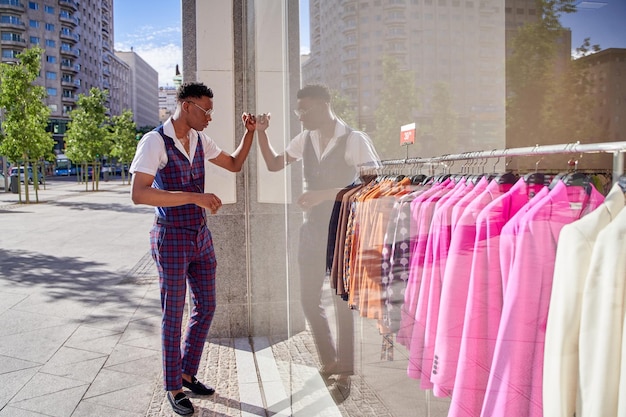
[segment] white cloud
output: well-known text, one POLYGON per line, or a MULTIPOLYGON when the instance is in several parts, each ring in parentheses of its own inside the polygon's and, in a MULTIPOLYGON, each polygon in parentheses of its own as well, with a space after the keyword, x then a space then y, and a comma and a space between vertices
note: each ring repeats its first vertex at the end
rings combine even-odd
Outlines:
POLYGON ((159 75, 159 86, 173 85, 172 79, 175 75, 175 69, 177 64, 182 73, 182 49, 180 39, 181 29, 177 27, 156 28, 151 26, 145 26, 136 28, 134 32, 126 34, 123 39, 117 39, 115 43, 115 49, 121 51, 129 51, 132 49, 136 53, 157 71, 159 75))

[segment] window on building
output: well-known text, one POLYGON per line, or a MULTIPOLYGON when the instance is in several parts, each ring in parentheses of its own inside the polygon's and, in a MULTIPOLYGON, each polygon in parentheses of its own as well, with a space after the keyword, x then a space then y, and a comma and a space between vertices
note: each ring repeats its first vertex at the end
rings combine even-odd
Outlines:
POLYGON ((56 63, 57 61, 57 57, 53 55, 47 55, 46 57, 46 61, 49 63, 56 63))
POLYGON ((49 87, 46 89, 49 96, 56 96, 57 94, 57 89, 52 87, 49 87))
POLYGON ((45 13, 51 14, 55 14, 55 8, 53 6, 45 5, 44 4, 44 9, 45 13))
POLYGON ((39 21, 32 19, 30 19, 29 22, 29 26, 32 28, 39 28, 40 24, 39 21))
POLYGON ((56 47, 56 41, 51 39, 46 39, 45 43, 47 47, 56 47))
POLYGON ((36 10, 40 9, 39 8, 39 4, 38 3, 33 1, 29 1, 29 9, 36 10))
POLYGON ((15 16, 11 15, 0 15, 0 23, 3 23, 17 25, 21 25, 21 22, 19 18, 15 16))
POLYGON ((57 73, 53 71, 46 71, 46 79, 52 80, 56 80, 57 78, 57 73))
POLYGON ((9 49, 2 49, 2 57, 5 58, 16 58, 20 51, 9 49))
POLYGON ((59 107, 55 104, 49 104, 48 106, 52 113, 53 112, 57 112, 58 108, 59 107))
MULTIPOLYGON (((40 38, 36 36, 30 36, 30 44, 37 45, 41 44, 40 43, 40 38)), ((5 40, 4 37, 3 40, 5 40)))
POLYGON ((55 25, 51 23, 46 23, 45 25, 45 29, 48 31, 54 31, 55 29, 55 25))
POLYGON ((4 41, 21 42, 22 40, 21 35, 16 33, 6 32, 2 32, 1 36, 1 40, 4 41))

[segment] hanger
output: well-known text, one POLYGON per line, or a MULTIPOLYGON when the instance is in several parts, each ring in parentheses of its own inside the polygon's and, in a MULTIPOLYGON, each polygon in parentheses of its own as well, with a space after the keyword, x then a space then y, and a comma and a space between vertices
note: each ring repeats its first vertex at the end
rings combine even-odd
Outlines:
POLYGON ((571 159, 568 163, 571 167, 573 164, 574 170, 568 173, 561 179, 567 187, 574 186, 580 186, 584 188, 587 195, 590 195, 592 190, 592 183, 591 178, 589 175, 577 171, 577 168, 579 160, 572 161, 571 159))
POLYGON ((493 179, 495 181, 499 184, 502 185, 511 184, 509 185, 515 184, 518 180, 519 178, 520 177, 511 171, 507 171, 507 172, 500 174, 496 175, 493 179))
POLYGON ((524 181, 529 185, 545 185, 545 175, 542 173, 538 172, 538 166, 541 161, 544 158, 542 157, 536 162, 535 167, 535 171, 531 173, 524 175, 524 181))

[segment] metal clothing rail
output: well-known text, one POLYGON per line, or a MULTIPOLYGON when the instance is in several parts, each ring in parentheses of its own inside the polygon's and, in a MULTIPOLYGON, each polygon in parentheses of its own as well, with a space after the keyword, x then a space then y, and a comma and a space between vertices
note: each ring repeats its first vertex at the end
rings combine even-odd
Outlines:
POLYGON ((458 154, 450 154, 433 157, 420 158, 422 157, 379 161, 383 166, 412 164, 441 164, 450 161, 492 158, 503 158, 517 156, 525 156, 555 154, 572 153, 613 153, 613 181, 616 181, 618 177, 624 173, 624 159, 622 154, 626 152, 626 141, 620 142, 607 142, 588 144, 575 143, 552 145, 537 145, 533 147, 527 147, 503 149, 498 150, 466 152, 458 154))

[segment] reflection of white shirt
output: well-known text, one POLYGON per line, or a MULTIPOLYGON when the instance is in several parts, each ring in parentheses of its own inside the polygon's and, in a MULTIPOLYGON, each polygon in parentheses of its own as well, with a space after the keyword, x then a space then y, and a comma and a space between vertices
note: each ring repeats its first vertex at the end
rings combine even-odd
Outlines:
MULTIPOLYGON (((152 131, 145 134, 138 144, 135 156, 131 164, 130 169, 130 173, 140 172, 152 175, 156 175, 157 171, 165 167, 168 161, 167 153, 164 141, 160 134, 156 131, 152 131)), ((204 152, 205 162, 212 159, 216 158, 222 151, 212 139, 204 133, 196 131, 192 129, 188 132, 189 140, 190 154, 188 155, 179 139, 176 136, 174 128, 170 117, 163 125, 163 133, 173 139, 176 147, 188 158, 191 164, 193 160, 199 137, 201 138, 204 152)))
MULTIPOLYGON (((356 168, 365 164, 369 167, 380 167, 380 159, 376 151, 370 138, 363 132, 354 130, 347 138, 345 155, 344 157, 347 164, 356 168)), ((317 130, 311 131, 304 131, 294 137, 284 151, 290 156, 298 160, 302 159, 307 135, 310 133, 313 147, 319 160, 331 151, 337 144, 337 138, 343 136, 348 130, 347 125, 339 119, 337 119, 334 135, 322 155, 320 148, 321 133, 317 130)))

